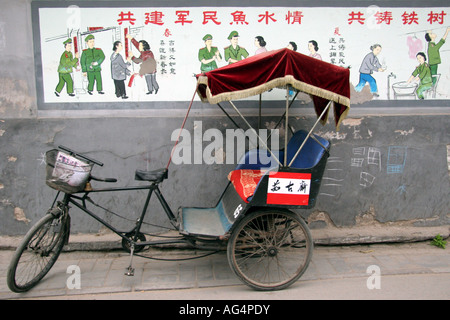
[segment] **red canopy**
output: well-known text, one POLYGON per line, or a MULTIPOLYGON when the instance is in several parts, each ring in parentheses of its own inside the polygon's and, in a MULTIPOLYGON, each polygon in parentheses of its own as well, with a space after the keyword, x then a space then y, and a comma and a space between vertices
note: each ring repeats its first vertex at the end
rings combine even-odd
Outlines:
MULTIPOLYGON (((203 102, 216 103, 243 98, 259 94, 273 88, 289 86, 311 95, 318 117, 322 112, 329 101, 334 101, 334 114, 337 128, 349 111, 350 105, 350 94, 349 69, 340 67, 296 52, 286 48, 256 55, 238 62, 212 71, 197 75, 198 81, 197 92, 203 102)), ((321 120, 326 123, 328 115, 327 111, 321 120)))

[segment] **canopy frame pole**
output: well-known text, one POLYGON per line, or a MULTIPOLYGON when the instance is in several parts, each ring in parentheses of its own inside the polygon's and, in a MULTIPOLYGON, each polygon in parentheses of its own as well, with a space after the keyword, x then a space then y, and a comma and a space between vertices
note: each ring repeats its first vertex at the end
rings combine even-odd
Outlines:
POLYGON ((288 138, 289 126, 288 122, 289 114, 289 86, 286 86, 286 102, 285 121, 285 135, 284 148, 285 152, 284 163, 284 167, 288 166, 287 165, 287 150, 288 138))
POLYGON ((261 116, 262 118, 262 94, 260 94, 259 97, 259 114, 258 129, 261 129, 262 125, 261 116))
MULTIPOLYGON (((285 116, 286 113, 283 113, 283 114, 278 121, 274 128, 275 130, 278 127, 285 116)), ((295 95, 291 101, 289 105, 289 109, 291 107, 296 98, 300 91, 296 91, 295 95)), ((268 136, 267 140, 265 141, 269 141, 270 138, 272 134, 272 131, 268 136)))
POLYGON ((238 129, 242 129, 232 118, 226 110, 218 103, 217 104, 219 107, 225 114, 228 118, 238 129))
POLYGON ((258 138, 258 139, 262 144, 270 153, 278 163, 281 167, 282 165, 278 158, 271 150, 264 141, 259 135, 258 133, 250 124, 231 100, 229 102, 234 109, 246 124, 253 132, 258 138))
MULTIPOLYGON (((262 114, 262 93, 260 93, 259 96, 259 109, 258 126, 258 133, 261 128, 262 126, 262 118, 261 120, 262 114)), ((257 142, 257 148, 259 148, 259 139, 257 142)))
MULTIPOLYGON (((290 167, 297 157, 304 146, 306 142, 310 137, 313 131, 324 115, 327 112, 331 105, 332 101, 331 99, 325 108, 322 113, 318 118, 311 130, 310 130, 308 134, 299 148, 292 159, 289 164, 289 168, 290 167)), ((287 149, 286 152, 286 157, 284 158, 287 158, 287 149)), ((323 146, 321 143, 320 145, 323 147, 323 146)))

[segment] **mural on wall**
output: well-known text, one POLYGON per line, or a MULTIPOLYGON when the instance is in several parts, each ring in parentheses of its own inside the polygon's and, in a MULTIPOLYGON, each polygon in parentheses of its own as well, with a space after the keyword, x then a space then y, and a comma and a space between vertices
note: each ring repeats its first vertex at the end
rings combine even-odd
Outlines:
MULTIPOLYGON (((450 7, 409 8, 353 7, 210 7, 128 7, 124 2, 122 7, 98 7, 38 7, 38 14, 40 39, 40 56, 37 60, 42 70, 42 101, 46 104, 116 102, 182 101, 190 101, 195 87, 195 74, 210 71, 263 52, 288 47, 294 51, 351 69, 352 99, 353 104, 377 100, 450 100, 450 44, 446 43, 450 27, 450 7)), ((265 100, 284 100, 285 91, 274 90, 265 94, 265 100)))

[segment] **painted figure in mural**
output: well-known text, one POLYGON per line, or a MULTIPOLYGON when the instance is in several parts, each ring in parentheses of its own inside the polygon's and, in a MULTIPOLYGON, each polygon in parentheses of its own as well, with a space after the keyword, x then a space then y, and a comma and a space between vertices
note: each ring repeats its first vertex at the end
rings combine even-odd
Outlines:
POLYGON ((132 74, 128 68, 131 64, 131 57, 130 55, 126 63, 120 53, 123 48, 123 44, 119 41, 115 41, 113 45, 113 52, 111 56, 111 75, 115 85, 115 93, 117 98, 127 99, 125 85, 126 76, 132 74))
POLYGON ((379 61, 377 57, 382 49, 381 44, 375 44, 370 47, 371 52, 365 56, 362 62, 361 66, 359 70, 360 74, 360 79, 358 84, 355 88, 356 92, 360 92, 363 88, 367 82, 369 83, 371 92, 374 97, 378 97, 378 89, 376 81, 372 75, 374 71, 381 72, 385 71, 379 61))
POLYGON ((72 40, 70 38, 63 42, 65 50, 61 56, 59 65, 58 67, 59 81, 55 90, 55 94, 58 98, 65 84, 66 85, 66 89, 69 96, 75 96, 73 92, 74 92, 73 87, 73 80, 71 75, 73 71, 73 67, 74 68, 78 62, 79 53, 76 53, 74 59, 72 52, 71 53, 72 47, 72 40))
POLYGON ((297 51, 297 46, 295 42, 289 42, 287 46, 288 49, 295 51, 297 51))
POLYGON ((81 57, 81 65, 82 71, 84 76, 87 76, 88 80, 88 92, 91 96, 94 87, 94 83, 96 83, 96 87, 99 94, 104 94, 102 85, 101 66, 102 62, 105 60, 105 56, 101 48, 95 48, 95 38, 93 35, 89 35, 85 38, 88 48, 83 50, 81 57))
POLYGON ((201 67, 200 68, 202 72, 207 72, 218 68, 218 67, 216 62, 222 61, 222 57, 220 53, 218 48, 212 46, 212 35, 206 34, 203 38, 204 44, 205 42, 205 47, 200 49, 198 53, 198 58, 201 63, 201 67))
POLYGON ((147 94, 157 93, 159 89, 159 85, 156 79, 156 74, 157 70, 156 63, 153 52, 150 50, 150 46, 147 41, 143 40, 138 41, 134 39, 131 35, 127 35, 127 38, 131 40, 132 44, 138 49, 140 53, 140 57, 132 56, 132 61, 137 64, 141 64, 139 72, 139 76, 145 76, 146 81, 148 90, 147 94))
POLYGON ((255 55, 265 52, 267 52, 266 45, 266 43, 263 37, 261 36, 256 36, 254 41, 255 45, 257 48, 255 55))
POLYGON ((419 64, 413 72, 411 76, 406 83, 410 83, 413 81, 419 81, 419 85, 416 91, 417 97, 420 99, 424 99, 423 93, 427 90, 431 89, 432 85, 433 85, 430 67, 426 61, 426 57, 423 52, 419 52, 416 56, 417 60, 419 64))
POLYGON ((224 51, 225 61, 229 63, 230 64, 237 62, 249 56, 249 54, 245 48, 239 46, 238 43, 239 36, 237 31, 233 31, 228 35, 228 40, 230 40, 231 45, 225 48, 224 51))
POLYGON ((437 82, 435 77, 432 77, 438 74, 437 73, 438 66, 441 62, 441 59, 439 50, 445 42, 447 36, 450 30, 450 27, 447 27, 445 34, 437 44, 435 42, 437 35, 430 31, 425 34, 425 38, 428 43, 428 59, 431 72, 433 85, 437 82))
POLYGON ((318 43, 314 40, 312 40, 308 42, 308 48, 310 52, 310 57, 316 58, 317 59, 322 60, 322 58, 320 54, 318 52, 319 48, 318 47, 318 43))

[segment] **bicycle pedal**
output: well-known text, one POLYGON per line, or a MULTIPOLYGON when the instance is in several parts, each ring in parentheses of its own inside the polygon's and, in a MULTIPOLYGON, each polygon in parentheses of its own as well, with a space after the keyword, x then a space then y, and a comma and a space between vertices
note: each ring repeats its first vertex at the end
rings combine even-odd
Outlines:
POLYGON ((134 276, 134 273, 135 269, 131 267, 128 267, 125 272, 125 275, 130 276, 134 276))

